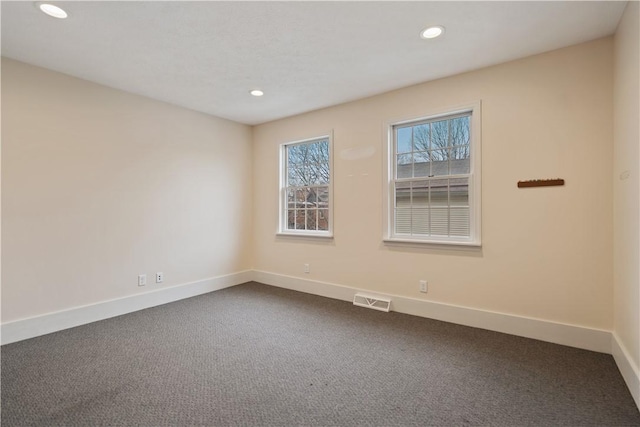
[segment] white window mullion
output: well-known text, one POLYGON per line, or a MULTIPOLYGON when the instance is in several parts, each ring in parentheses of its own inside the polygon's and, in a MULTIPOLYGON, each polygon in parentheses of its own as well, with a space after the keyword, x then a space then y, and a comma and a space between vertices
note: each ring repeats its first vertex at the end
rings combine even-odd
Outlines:
MULTIPOLYGON (((412 180, 409 187, 409 234, 411 235, 415 234, 413 232, 414 228, 413 217, 414 204, 413 203, 413 180, 412 180)), ((413 137, 413 131, 412 133, 412 139, 413 137)), ((413 143, 413 138, 412 140, 412 145, 413 143)), ((412 172, 413 170, 413 165, 412 167, 412 172)))
POLYGON ((431 208, 432 206, 432 197, 431 184, 432 180, 428 180, 428 204, 430 213, 429 216, 429 221, 428 234, 429 236, 433 235, 432 230, 433 230, 432 225, 433 217, 431 208))
POLYGON ((449 179, 447 183, 447 234, 450 238, 451 234, 451 180, 449 179))

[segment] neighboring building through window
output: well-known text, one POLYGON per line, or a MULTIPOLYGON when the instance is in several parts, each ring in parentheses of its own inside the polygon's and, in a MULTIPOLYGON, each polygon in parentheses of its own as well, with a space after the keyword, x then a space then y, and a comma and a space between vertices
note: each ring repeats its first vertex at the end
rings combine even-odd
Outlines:
POLYGON ((280 233, 319 236, 331 236, 332 229, 331 196, 331 136, 324 136, 308 140, 288 143, 281 146, 281 192, 280 215, 280 233))
POLYGON ((463 110, 390 125, 389 171, 387 203, 388 225, 386 240, 434 243, 480 245, 480 155, 479 106, 463 110))

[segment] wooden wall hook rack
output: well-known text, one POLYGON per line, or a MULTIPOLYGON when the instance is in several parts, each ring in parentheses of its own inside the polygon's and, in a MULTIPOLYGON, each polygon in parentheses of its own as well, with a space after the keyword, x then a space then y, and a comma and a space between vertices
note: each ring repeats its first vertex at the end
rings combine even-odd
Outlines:
POLYGON ((561 186, 565 184, 564 179, 558 179, 541 179, 521 181, 517 183, 518 188, 534 187, 551 186, 561 186))

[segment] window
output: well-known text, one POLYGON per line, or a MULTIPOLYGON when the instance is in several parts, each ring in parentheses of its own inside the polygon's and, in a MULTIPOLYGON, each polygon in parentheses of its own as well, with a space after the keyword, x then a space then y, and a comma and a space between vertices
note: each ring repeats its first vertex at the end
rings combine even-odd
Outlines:
POLYGON ((281 176, 280 233, 287 234, 330 237, 332 232, 331 151, 331 135, 289 143, 281 145, 281 176))
POLYGON ((478 105, 420 119, 395 123, 389 126, 388 178, 385 190, 387 228, 385 239, 390 241, 471 245, 480 246, 480 109, 478 105))

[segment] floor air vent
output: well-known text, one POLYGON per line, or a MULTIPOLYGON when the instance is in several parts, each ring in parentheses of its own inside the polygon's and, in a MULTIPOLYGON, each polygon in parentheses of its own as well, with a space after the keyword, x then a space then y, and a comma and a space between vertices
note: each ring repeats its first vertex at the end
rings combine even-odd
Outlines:
POLYGON ((391 300, 387 298, 375 296, 366 295, 361 293, 357 293, 354 295, 353 304, 355 305, 373 309, 386 312, 390 311, 391 300))

